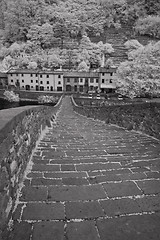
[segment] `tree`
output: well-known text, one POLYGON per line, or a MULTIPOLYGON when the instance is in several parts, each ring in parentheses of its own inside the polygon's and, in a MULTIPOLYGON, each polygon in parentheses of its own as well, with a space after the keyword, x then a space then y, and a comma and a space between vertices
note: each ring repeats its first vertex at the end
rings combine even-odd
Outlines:
POLYGON ((85 72, 89 71, 89 67, 88 67, 86 62, 84 61, 83 61, 78 65, 78 69, 77 69, 80 73, 81 71, 85 72))
POLYGON ((151 43, 149 44, 139 51, 133 60, 122 63, 119 67, 117 72, 117 76, 119 88, 119 92, 126 95, 131 97, 136 96, 148 95, 153 96, 159 92, 160 92, 160 41, 156 43, 151 43))
POLYGON ((151 36, 155 38, 160 38, 160 16, 156 15, 158 16, 147 16, 143 18, 139 18, 137 22, 136 21, 135 30, 136 32, 142 35, 147 35, 151 36))
POLYGON ((128 51, 128 59, 131 60, 135 59, 139 54, 140 52, 144 50, 144 46, 137 41, 139 40, 133 39, 132 40, 128 40, 128 41, 124 43, 124 45, 128 51))
POLYGON ((53 27, 48 23, 46 23, 41 26, 37 25, 32 25, 29 30, 27 36, 28 40, 29 40, 35 44, 40 46, 42 49, 51 48, 56 40, 54 36, 53 27))

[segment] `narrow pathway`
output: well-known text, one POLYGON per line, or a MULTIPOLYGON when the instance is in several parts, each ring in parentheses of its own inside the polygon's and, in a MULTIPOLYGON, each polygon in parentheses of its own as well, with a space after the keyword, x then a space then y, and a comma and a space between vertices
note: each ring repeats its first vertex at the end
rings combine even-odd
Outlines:
POLYGON ((24 186, 21 192, 16 210, 13 216, 14 226, 10 239, 15 240, 150 240, 160 240, 160 145, 158 141, 150 137, 131 131, 124 130, 115 126, 107 125, 102 122, 84 117, 73 112, 69 97, 65 97, 59 112, 53 125, 41 140, 31 160, 33 164, 32 170, 28 174, 24 182, 24 186))

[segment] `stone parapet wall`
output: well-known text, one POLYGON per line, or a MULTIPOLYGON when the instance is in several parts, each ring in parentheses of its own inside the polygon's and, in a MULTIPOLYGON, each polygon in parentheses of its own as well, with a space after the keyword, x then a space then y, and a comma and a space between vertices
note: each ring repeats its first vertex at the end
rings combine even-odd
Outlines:
POLYGON ((17 195, 18 189, 23 180, 24 172, 28 163, 32 153, 41 134, 42 130, 44 130, 46 126, 50 126, 53 119, 61 104, 61 99, 58 104, 54 107, 50 106, 29 106, 9 109, 0 111, 0 238, 1 240, 1 235, 7 224, 14 206, 17 195))
POLYGON ((74 110, 78 113, 86 116, 104 121, 108 124, 115 124, 121 127, 123 127, 129 130, 134 130, 139 131, 154 137, 158 139, 160 139, 160 103, 150 103, 135 103, 123 105, 118 105, 98 107, 94 106, 79 106, 75 104, 76 102, 76 97, 73 102, 72 100, 74 110))

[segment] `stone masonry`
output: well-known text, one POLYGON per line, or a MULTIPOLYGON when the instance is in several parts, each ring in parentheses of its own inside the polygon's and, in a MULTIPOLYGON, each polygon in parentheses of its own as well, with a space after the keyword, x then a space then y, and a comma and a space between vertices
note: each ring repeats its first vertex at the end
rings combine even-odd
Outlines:
POLYGON ((65 97, 53 123, 39 143, 29 163, 33 167, 27 174, 24 180, 24 185, 17 199, 17 206, 12 215, 12 221, 10 221, 10 231, 6 239, 11 240, 123 240, 160 240, 160 149, 159 141, 146 135, 141 134, 134 131, 128 131, 113 125, 108 125, 103 122, 82 116, 73 111, 71 102, 69 97, 65 97))

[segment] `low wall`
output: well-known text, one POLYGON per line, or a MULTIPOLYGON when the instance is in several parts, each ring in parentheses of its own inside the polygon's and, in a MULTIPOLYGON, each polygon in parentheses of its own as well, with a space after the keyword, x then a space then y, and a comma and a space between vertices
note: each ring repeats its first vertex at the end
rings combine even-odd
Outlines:
MULTIPOLYGON (((158 139, 160 139, 160 103, 155 103, 151 102, 145 103, 135 103, 124 105, 119 105, 101 106, 103 107, 97 106, 78 106, 76 103, 76 97, 74 100, 72 97, 73 106, 74 110, 79 113, 86 116, 104 121, 109 124, 115 124, 119 126, 123 127, 129 130, 133 129, 147 134, 157 138, 158 139)), ((79 103, 79 101, 77 98, 77 103, 79 103)))
POLYGON ((15 201, 17 196, 17 192, 19 185, 23 179, 23 175, 32 152, 36 145, 36 143, 40 136, 41 132, 46 126, 46 125, 50 126, 51 121, 59 108, 61 103, 61 98, 59 102, 55 107, 49 106, 28 106, 3 110, 0 111, 0 240, 3 230, 5 229, 9 219, 14 206, 15 201))

